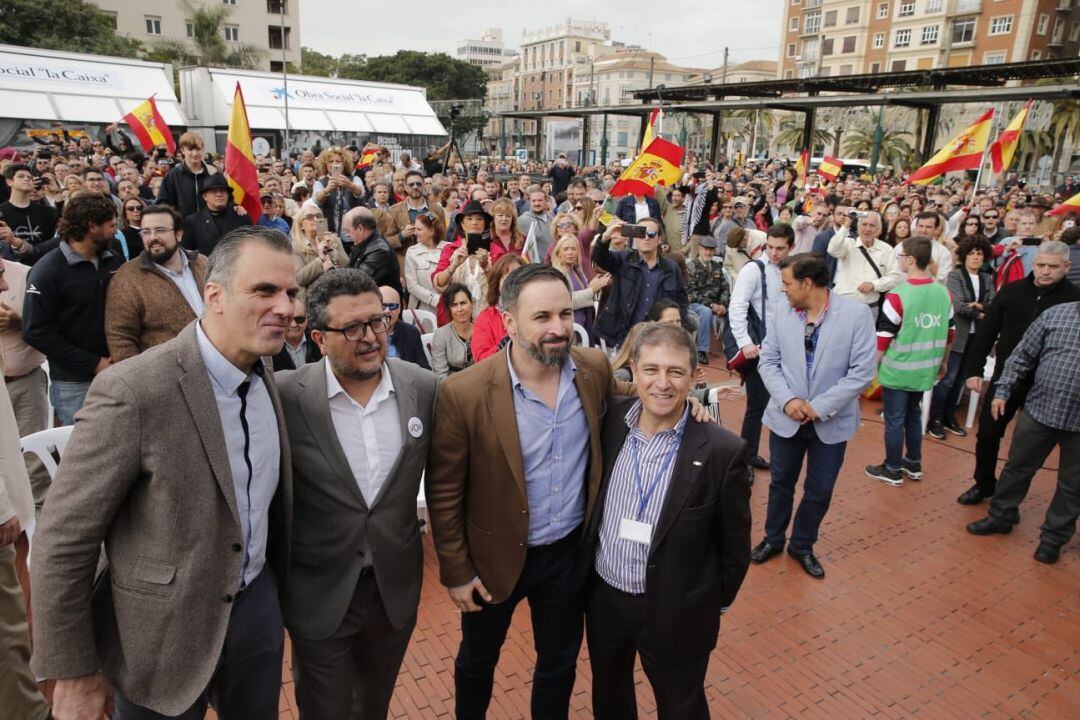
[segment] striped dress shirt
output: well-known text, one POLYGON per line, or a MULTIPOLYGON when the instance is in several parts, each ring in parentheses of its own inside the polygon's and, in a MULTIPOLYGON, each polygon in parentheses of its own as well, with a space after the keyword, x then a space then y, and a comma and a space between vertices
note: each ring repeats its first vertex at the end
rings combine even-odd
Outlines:
POLYGON ((686 409, 675 427, 646 438, 638 426, 642 405, 639 399, 628 412, 624 418, 630 430, 613 468, 605 500, 596 559, 596 571, 606 583, 624 592, 637 595, 645 593, 647 562, 651 546, 619 538, 619 527, 624 518, 655 526, 661 512, 673 472, 675 461, 688 416, 686 409), (642 500, 645 495, 649 498, 640 514, 642 500))

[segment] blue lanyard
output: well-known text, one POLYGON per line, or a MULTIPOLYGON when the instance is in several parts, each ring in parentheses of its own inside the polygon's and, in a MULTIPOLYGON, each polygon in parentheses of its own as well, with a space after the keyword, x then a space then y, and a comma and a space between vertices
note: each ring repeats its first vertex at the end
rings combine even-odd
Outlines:
POLYGON ((640 521, 656 488, 665 474, 680 446, 682 433, 681 431, 676 434, 675 440, 663 460, 657 473, 647 488, 643 487, 641 476, 641 464, 639 458, 638 447, 639 441, 636 436, 632 436, 631 448, 636 487, 638 492, 639 502, 635 520, 640 521))

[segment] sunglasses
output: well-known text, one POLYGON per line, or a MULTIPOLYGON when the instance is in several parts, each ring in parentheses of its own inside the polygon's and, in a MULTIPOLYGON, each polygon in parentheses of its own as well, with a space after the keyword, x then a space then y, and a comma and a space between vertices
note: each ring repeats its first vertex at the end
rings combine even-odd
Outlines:
POLYGON ((136 212, 140 213, 142 212, 141 207, 135 206, 131 206, 133 207, 128 207, 124 209, 128 212, 136 212))
POLYGON ((658 237, 659 233, 655 231, 647 231, 645 234, 646 237, 650 239, 654 239, 654 238, 658 237))
POLYGON ((983 217, 985 219, 995 219, 999 218, 999 214, 984 214, 983 217))
POLYGON ((389 311, 397 311, 400 307, 400 303, 383 303, 382 306, 383 309, 389 311))
POLYGON ((410 182, 405 184, 408 187, 421 187, 423 186, 423 182, 410 182))
POLYGON ((299 326, 305 324, 307 320, 306 316, 295 316, 290 319, 290 324, 299 326))

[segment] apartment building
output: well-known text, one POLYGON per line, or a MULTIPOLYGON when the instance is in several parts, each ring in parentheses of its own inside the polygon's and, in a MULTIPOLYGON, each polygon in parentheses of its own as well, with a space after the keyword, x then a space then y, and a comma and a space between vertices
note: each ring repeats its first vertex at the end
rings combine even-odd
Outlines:
POLYGON ((518 51, 504 47, 503 30, 496 28, 485 30, 478 39, 466 39, 458 42, 456 55, 458 59, 480 67, 487 67, 504 64, 507 60, 516 56, 518 51))
POLYGON ((785 7, 780 60, 780 78, 843 75, 1005 63, 1075 56, 1080 48, 1080 0, 781 0, 785 7))
MULTIPOLYGON (((258 69, 279 72, 283 71, 283 62, 291 63, 295 68, 300 68, 300 0, 206 0, 207 3, 223 3, 232 11, 221 29, 227 43, 248 44, 263 50, 258 69)), ((115 28, 120 34, 139 40, 147 47, 164 40, 191 43, 194 34, 188 11, 182 2, 167 0, 162 3, 147 3, 136 0, 90 0, 111 17, 115 28)))

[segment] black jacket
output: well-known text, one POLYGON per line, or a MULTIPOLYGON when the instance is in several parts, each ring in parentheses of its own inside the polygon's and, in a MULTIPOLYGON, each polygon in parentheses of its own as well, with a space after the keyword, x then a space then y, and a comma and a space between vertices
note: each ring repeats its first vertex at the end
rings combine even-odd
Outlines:
MULTIPOLYGON (((749 567, 751 520, 749 479, 745 456, 746 444, 739 437, 713 423, 699 423, 690 418, 687 422, 662 508, 654 526, 646 569, 646 616, 640 646, 666 664, 676 665, 708 654, 716 646, 722 608, 732 606, 749 567)), ((609 397, 601 437, 604 466, 602 485, 591 517, 587 518, 586 546, 582 555, 591 570, 595 560, 606 497, 611 485, 614 466, 630 431, 624 419, 636 398, 609 397)), ((589 618, 590 622, 608 620, 604 618, 589 618)))
MULTIPOLYGON (((297 369, 287 349, 283 346, 281 351, 277 355, 273 356, 272 363, 274 372, 284 370, 293 370, 297 369)), ((318 361, 322 358, 322 354, 317 345, 311 338, 309 333, 305 333, 305 342, 306 362, 310 364, 318 361)))
POLYGON ((362 270, 374 279, 377 285, 393 287, 400 294, 402 294, 400 265, 396 254, 382 235, 376 232, 360 245, 354 245, 349 258, 349 267, 362 270))
POLYGON ((185 163, 181 162, 169 170, 166 174, 160 187, 157 200, 158 204, 169 204, 176 208, 183 218, 206 207, 200 191, 202 186, 212 174, 208 170, 209 166, 204 163, 204 171, 197 175, 192 172, 185 163))
POLYGON ((90 381, 101 358, 110 356, 104 328, 106 290, 112 276, 124 263, 123 257, 106 251, 99 256, 98 266, 75 255, 65 242, 37 261, 29 272, 23 312, 22 331, 24 340, 48 358, 52 380, 76 382, 90 381))
MULTIPOLYGON (((616 345, 622 342, 628 332, 640 292, 644 262, 636 250, 611 251, 608 243, 598 239, 593 246, 592 259, 593 265, 612 274, 613 278, 606 304, 595 324, 596 333, 610 344, 616 345)), ((656 299, 667 298, 677 301, 684 324, 687 319, 688 298, 682 272, 675 262, 660 255, 659 260, 662 275, 656 299)))
POLYGON ((395 349, 400 359, 413 363, 431 371, 424 348, 420 331, 412 325, 399 320, 389 338, 390 343, 395 349))
POLYGON ((206 207, 185 217, 182 245, 186 249, 195 250, 204 255, 209 256, 219 239, 233 229, 251 224, 251 217, 238 215, 231 206, 224 211, 218 214, 211 213, 206 207))
POLYGON ((970 351, 964 378, 982 377, 984 365, 991 350, 997 344, 996 361, 993 377, 995 381, 1000 377, 1006 361, 1029 327, 1042 312, 1049 308, 1062 303, 1080 301, 1080 289, 1065 279, 1045 292, 1035 286, 1033 273, 1022 280, 1005 285, 994 298, 987 309, 985 319, 979 323, 970 351))
MULTIPOLYGON (((637 200, 631 195, 627 195, 617 203, 615 215, 625 223, 634 224, 637 222, 635 205, 637 200)), ((649 217, 658 221, 662 220, 658 201, 654 198, 650 197, 645 197, 645 201, 649 212, 649 217)))

